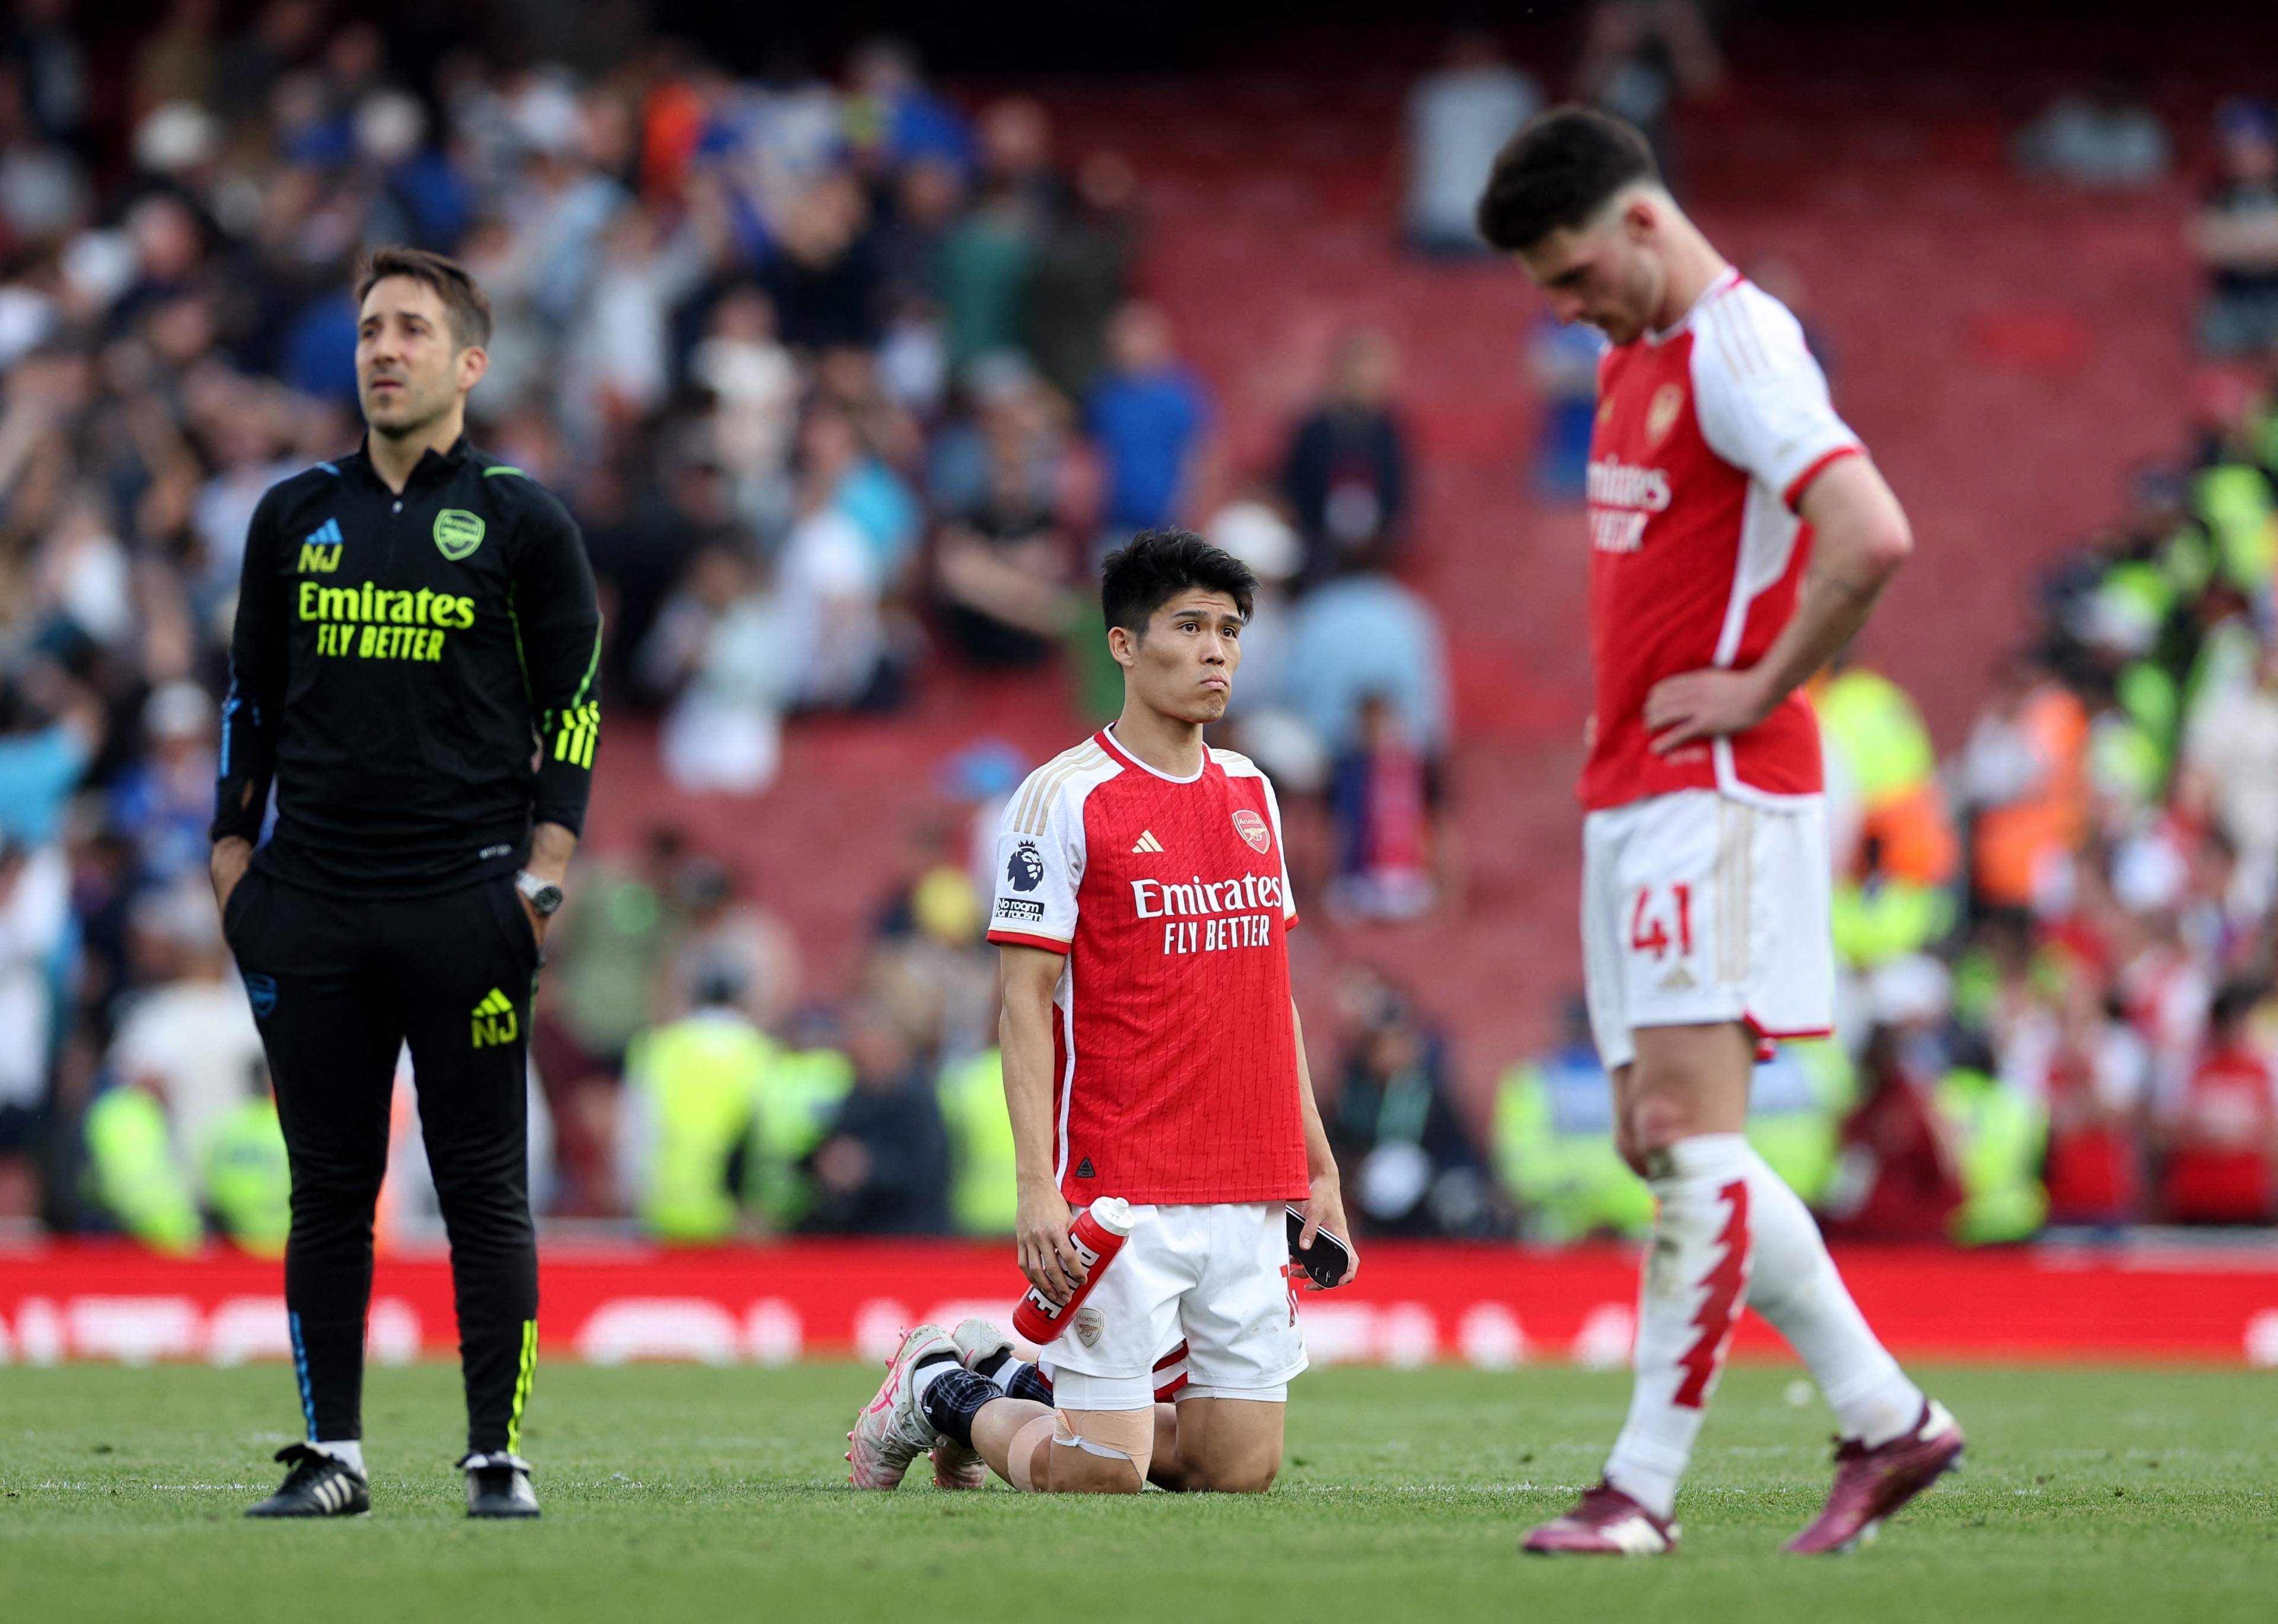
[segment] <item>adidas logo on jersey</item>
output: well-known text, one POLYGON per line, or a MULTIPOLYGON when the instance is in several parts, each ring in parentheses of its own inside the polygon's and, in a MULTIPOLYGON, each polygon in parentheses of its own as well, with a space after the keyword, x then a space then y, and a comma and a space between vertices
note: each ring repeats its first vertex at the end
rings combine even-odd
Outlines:
POLYGON ((343 548, 344 538, 335 518, 328 518, 322 525, 305 537, 297 568, 300 573, 330 573, 337 570, 343 548))
POLYGON ((1150 830, 1143 830, 1142 835, 1130 850, 1135 854, 1162 853, 1166 849, 1150 830))

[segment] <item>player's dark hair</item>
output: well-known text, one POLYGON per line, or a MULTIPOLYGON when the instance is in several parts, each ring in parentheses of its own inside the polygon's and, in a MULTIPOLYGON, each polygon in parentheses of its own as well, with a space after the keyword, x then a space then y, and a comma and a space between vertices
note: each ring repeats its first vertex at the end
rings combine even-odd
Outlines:
POLYGON ((488 299, 472 276, 455 260, 432 251, 400 245, 381 247, 371 255, 355 290, 359 309, 374 286, 384 278, 400 277, 417 280, 434 289, 443 303, 455 344, 460 348, 488 344, 493 328, 493 313, 488 299))
POLYGON ((1479 234, 1494 248, 1509 252, 1530 249, 1557 229, 1582 227, 1620 190, 1639 181, 1659 182, 1657 165, 1644 137, 1629 123, 1593 109, 1568 103, 1545 112, 1525 125, 1500 151, 1476 212, 1479 234))
POLYGON ((1105 623, 1143 637, 1156 609, 1181 591, 1196 589, 1229 595, 1245 623, 1250 617, 1257 580, 1249 566, 1192 532, 1170 527, 1141 531, 1125 545, 1109 553, 1102 564, 1102 606, 1105 623))

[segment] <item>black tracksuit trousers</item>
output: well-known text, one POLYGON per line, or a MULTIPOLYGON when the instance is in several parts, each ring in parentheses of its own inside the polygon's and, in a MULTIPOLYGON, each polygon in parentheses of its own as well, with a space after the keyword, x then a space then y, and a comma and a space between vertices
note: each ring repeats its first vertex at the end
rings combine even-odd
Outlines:
POLYGON ((374 1208, 386 1169, 393 1086, 401 1046, 409 1042, 425 1145, 450 1245, 471 1452, 516 1451, 536 1356, 537 1267, 527 1170, 526 1053, 531 997, 540 955, 510 873, 427 896, 368 899, 317 895, 264 874, 256 862, 228 899, 224 930, 243 974, 271 1070, 293 1179, 285 1290, 308 1437, 325 1443, 359 1438, 365 1325, 372 1278, 374 1208))

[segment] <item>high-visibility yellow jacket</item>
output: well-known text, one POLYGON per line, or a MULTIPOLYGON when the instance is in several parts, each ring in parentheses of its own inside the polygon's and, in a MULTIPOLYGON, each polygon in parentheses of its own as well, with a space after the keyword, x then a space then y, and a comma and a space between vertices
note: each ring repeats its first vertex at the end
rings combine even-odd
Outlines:
POLYGON ((124 1085, 106 1089, 91 1103, 83 1124, 91 1178, 97 1198, 126 1231, 144 1244, 164 1252, 187 1254, 199 1248, 203 1230, 187 1184, 177 1163, 164 1106, 142 1088, 124 1085))
POLYGON ((951 1209, 952 1224, 960 1233, 1005 1236, 1013 1232, 1018 1197, 1013 1132, 1004 1089, 1001 1052, 991 1048, 944 1071, 938 1087, 939 1104, 951 1142, 952 1162, 951 1209))
POLYGON ((811 1188, 799 1166, 829 1133, 853 1083, 853 1066, 846 1055, 830 1048, 776 1052, 768 1071, 752 1128, 745 1178, 745 1194, 774 1229, 789 1229, 805 1216, 811 1203, 811 1188))
POLYGON ((775 1053, 774 1042, 738 1013, 721 1009, 707 1009, 638 1035, 627 1052, 627 1082, 643 1141, 637 1157, 637 1209, 646 1228, 659 1238, 688 1243, 721 1239, 734 1231, 739 1203, 730 1180, 730 1163, 750 1133, 775 1053))
POLYGON ((1521 1212, 1525 1231, 1533 1238, 1563 1242, 1601 1233, 1641 1238, 1651 1227, 1655 1206, 1649 1189, 1616 1154, 1609 1083, 1595 1056, 1578 1048, 1542 1062, 1524 1062, 1507 1070, 1499 1084, 1494 1117, 1493 1151, 1497 1173, 1510 1198, 1521 1212))
POLYGON ((1948 1133, 1964 1188, 1964 1201, 1951 1221, 1954 1239, 1974 1245, 2024 1240, 2038 1231, 2046 1216, 2048 1201, 2040 1174, 2047 1142, 2046 1109, 1997 1080, 1974 1070, 1958 1069, 1943 1079, 1932 1095, 1933 1109, 1948 1133))
POLYGON ((207 1147, 204 1172, 206 1200, 223 1229, 243 1250, 264 1257, 282 1256, 290 1228, 291 1176, 287 1155, 273 1098, 266 1094, 248 1099, 224 1115, 214 1129, 207 1147))

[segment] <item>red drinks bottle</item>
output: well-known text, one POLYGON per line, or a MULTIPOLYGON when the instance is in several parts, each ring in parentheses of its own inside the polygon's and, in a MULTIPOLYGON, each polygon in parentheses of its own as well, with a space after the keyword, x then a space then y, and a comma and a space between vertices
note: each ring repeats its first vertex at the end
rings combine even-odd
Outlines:
POLYGON ((1104 1269, 1123 1246, 1134 1224, 1128 1203, 1120 1198, 1100 1198, 1083 1209, 1071 1227, 1070 1239, 1086 1270, 1085 1279, 1066 1303, 1055 1305, 1040 1288, 1031 1285, 1016 1307, 1013 1322, 1015 1331, 1028 1342, 1041 1347, 1054 1339, 1089 1296, 1104 1269))

